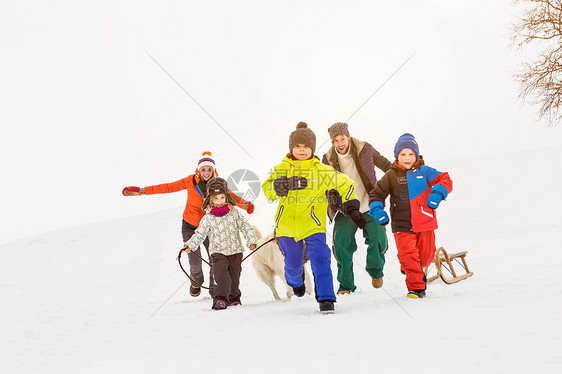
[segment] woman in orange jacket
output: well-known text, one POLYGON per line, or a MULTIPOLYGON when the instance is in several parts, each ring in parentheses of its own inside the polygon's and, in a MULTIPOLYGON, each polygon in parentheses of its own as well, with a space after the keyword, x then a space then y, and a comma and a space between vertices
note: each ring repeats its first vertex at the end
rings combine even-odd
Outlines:
MULTIPOLYGON (((129 186, 124 188, 122 192, 123 196, 133 196, 169 193, 186 190, 188 195, 186 204, 182 218, 182 234, 183 242, 187 242, 194 233, 205 213, 202 209, 203 200, 207 195, 207 182, 213 177, 218 175, 215 167, 215 163, 210 152, 203 152, 202 157, 199 161, 195 173, 172 183, 167 183, 140 188, 135 186, 129 186)), ((202 292, 200 286, 204 281, 200 249, 198 248, 188 254, 188 258, 190 266, 190 276, 192 280, 190 291, 191 296, 196 297, 202 292)), ((246 201, 233 193, 229 190, 230 194, 236 201, 239 207, 243 208, 251 215, 254 210, 254 205, 250 202, 246 201)), ((212 289, 214 285, 214 279, 211 271, 210 276, 210 288, 212 289)), ((203 243, 207 251, 209 250, 209 243, 207 238, 203 243)))

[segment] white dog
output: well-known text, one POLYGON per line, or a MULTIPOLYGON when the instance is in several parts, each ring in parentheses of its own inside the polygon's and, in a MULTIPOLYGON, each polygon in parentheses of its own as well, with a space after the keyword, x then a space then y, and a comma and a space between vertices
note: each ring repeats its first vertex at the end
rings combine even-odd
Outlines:
MULTIPOLYGON (((276 301, 281 299, 275 287, 275 276, 280 277, 287 288, 286 294, 289 299, 294 295, 293 289, 286 282, 284 275, 284 257, 277 243, 275 242, 273 232, 263 238, 257 227, 253 226, 255 232, 258 240, 256 252, 252 256, 252 262, 255 270, 260 278, 271 290, 276 301)), ((306 267, 304 269, 306 294, 312 294, 313 286, 310 275, 306 267)))

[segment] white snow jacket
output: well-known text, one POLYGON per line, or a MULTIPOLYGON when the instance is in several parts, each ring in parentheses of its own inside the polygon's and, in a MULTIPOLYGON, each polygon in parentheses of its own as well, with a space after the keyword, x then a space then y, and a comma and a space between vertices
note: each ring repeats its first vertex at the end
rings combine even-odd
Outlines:
POLYGON ((236 208, 232 208, 227 214, 221 217, 208 213, 201 219, 199 226, 195 231, 193 235, 185 244, 192 249, 198 247, 208 235, 210 243, 209 254, 220 253, 226 255, 231 255, 243 252, 242 244, 239 233, 241 232, 244 236, 248 247, 252 244, 257 244, 257 237, 252 227, 236 208))

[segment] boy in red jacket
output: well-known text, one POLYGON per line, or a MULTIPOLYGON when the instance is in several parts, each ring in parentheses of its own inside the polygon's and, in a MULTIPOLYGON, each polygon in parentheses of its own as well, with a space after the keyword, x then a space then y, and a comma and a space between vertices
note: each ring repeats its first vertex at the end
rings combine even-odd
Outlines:
POLYGON ((394 149, 396 161, 370 193, 370 208, 369 213, 380 225, 386 225, 390 220, 384 209, 385 198, 390 195, 390 209, 392 220, 392 230, 394 234, 402 271, 406 276, 406 284, 409 292, 407 296, 411 298, 423 298, 426 294, 426 279, 423 269, 432 263, 436 251, 434 230, 437 229, 436 210, 441 201, 445 199, 452 190, 452 182, 448 173, 439 171, 424 164, 423 158, 419 153, 419 147, 413 135, 406 133, 399 137, 394 149))

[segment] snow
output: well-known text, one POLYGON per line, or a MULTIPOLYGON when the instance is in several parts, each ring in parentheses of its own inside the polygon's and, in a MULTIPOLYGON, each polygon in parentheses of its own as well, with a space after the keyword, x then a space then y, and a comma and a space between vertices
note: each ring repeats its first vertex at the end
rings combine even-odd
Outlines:
MULTIPOLYGON (((557 168, 562 150, 562 126, 548 127, 536 120, 536 107, 518 102, 513 73, 533 56, 510 51, 508 27, 515 13, 512 0, 343 1, 167 1, 162 4, 127 0, 112 2, 5 2, 0 13, 4 58, 0 62, 2 188, 0 226, 0 373, 205 373, 218 371, 287 373, 346 372, 557 373, 561 371, 562 259, 562 212, 559 194, 562 177, 557 168), (318 156, 327 151, 327 126, 353 115, 349 122, 352 135, 370 142, 388 158, 399 134, 414 133, 429 166, 449 172, 455 184, 452 194, 439 208, 438 244, 451 252, 468 251, 467 262, 474 276, 451 286, 437 280, 429 285, 427 299, 409 300, 390 231, 383 289, 373 290, 364 267, 366 247, 361 243, 355 257, 356 293, 338 298, 335 315, 321 315, 313 296, 276 302, 267 287, 258 280, 249 260, 244 263, 241 282, 243 306, 212 312, 209 296, 189 297, 187 280, 175 260, 181 246, 181 218, 186 193, 125 198, 119 193, 125 185, 144 186, 177 180, 192 172, 202 152, 211 149, 224 178, 240 168, 252 169, 262 181, 287 150, 287 137, 298 121, 305 120, 317 134, 318 156), (411 55, 412 59, 377 92, 397 68, 411 55), (190 99, 154 60, 197 100, 190 99), (224 133, 245 145, 244 151, 224 133), (376 93, 356 114, 352 113, 376 93)), ((271 230, 275 208, 260 195, 250 219, 265 234, 271 230)))
MULTIPOLYGON (((429 284, 427 298, 419 300, 406 299, 404 279, 399 270, 394 242, 390 234, 383 289, 373 289, 364 267, 365 246, 361 243, 355 257, 356 293, 339 297, 334 315, 321 315, 312 296, 275 302, 269 289, 258 279, 249 260, 244 262, 241 283, 243 306, 212 312, 210 296, 189 297, 187 280, 175 260, 181 244, 180 225, 182 206, 146 215, 63 229, 1 245, 0 284, 2 343, 0 368, 2 372, 82 373, 155 372, 213 372, 224 369, 235 373, 265 371, 276 373, 332 372, 370 370, 381 372, 440 372, 555 373, 562 369, 560 347, 562 301, 562 256, 559 252, 562 228, 558 190, 562 177, 551 169, 562 148, 554 147, 531 151, 426 163, 451 174, 455 190, 439 208, 437 243, 452 252, 468 250, 467 263, 475 275, 451 286, 437 280, 429 284)), ((266 203, 261 195, 249 220, 265 233, 270 229, 275 206, 266 203)), ((281 296, 285 291, 278 281, 281 296)))

